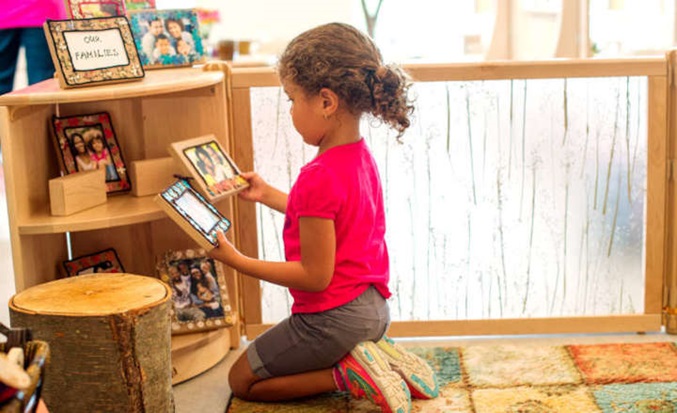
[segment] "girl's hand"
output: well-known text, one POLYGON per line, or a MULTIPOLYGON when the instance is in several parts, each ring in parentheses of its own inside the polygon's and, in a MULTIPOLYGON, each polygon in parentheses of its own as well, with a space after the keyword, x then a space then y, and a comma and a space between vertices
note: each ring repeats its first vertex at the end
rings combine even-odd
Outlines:
POLYGON ((262 179, 256 172, 245 172, 240 175, 247 180, 249 187, 246 188, 238 193, 238 195, 241 199, 254 202, 262 202, 266 194, 270 188, 267 182, 262 179))
POLYGON ((232 267, 237 258, 241 256, 241 254, 232 244, 226 237, 223 231, 217 232, 218 247, 215 248, 208 253, 209 256, 226 264, 232 267))

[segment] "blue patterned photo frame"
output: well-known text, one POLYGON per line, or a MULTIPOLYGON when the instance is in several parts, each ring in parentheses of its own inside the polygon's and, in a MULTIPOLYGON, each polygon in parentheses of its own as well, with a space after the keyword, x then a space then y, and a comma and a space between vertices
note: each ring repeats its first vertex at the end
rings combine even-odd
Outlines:
POLYGON ((199 24, 197 14, 194 9, 168 9, 164 10, 129 10, 129 16, 131 28, 142 65, 145 69, 162 68, 177 66, 191 66, 205 61, 205 52, 199 30, 199 24))

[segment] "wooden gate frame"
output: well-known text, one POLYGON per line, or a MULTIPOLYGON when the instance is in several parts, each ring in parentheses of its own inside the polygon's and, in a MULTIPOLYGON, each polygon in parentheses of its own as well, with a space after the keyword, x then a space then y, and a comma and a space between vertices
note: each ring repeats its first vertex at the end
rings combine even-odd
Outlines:
MULTIPOLYGON (((672 50, 663 58, 586 59, 489 62, 451 64, 412 64, 403 66, 416 82, 604 77, 643 76, 648 78, 648 147, 646 220, 645 302, 642 314, 537 318, 424 321, 394 321, 388 333, 393 336, 423 337, 429 336, 491 335, 660 331, 665 324, 669 333, 677 334, 677 251, 674 240, 676 234, 674 165, 677 154, 677 94, 674 78, 677 57, 672 50)), ((272 67, 228 69, 228 86, 231 103, 232 146, 230 150, 237 164, 244 170, 254 170, 252 122, 251 115, 251 87, 279 87, 280 83, 272 67)), ((241 299, 238 306, 243 334, 252 339, 273 325, 262 322, 260 281, 238 273, 238 282, 241 299)), ((253 257, 258 257, 257 219, 254 205, 238 200, 235 207, 235 243, 243 253, 253 257)))

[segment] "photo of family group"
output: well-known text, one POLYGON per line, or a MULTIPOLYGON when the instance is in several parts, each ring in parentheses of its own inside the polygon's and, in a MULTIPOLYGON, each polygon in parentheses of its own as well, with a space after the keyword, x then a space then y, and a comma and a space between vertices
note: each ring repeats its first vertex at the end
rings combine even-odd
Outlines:
POLYGON ((185 170, 193 176, 200 192, 212 202, 235 193, 247 187, 248 183, 241 175, 240 170, 224 150, 213 134, 172 143, 170 147, 170 153, 183 165, 185 170))
POLYGON ((108 192, 126 191, 131 188, 123 158, 110 122, 110 116, 106 113, 69 117, 53 117, 53 125, 60 157, 60 164, 63 172, 67 174, 100 169, 105 169, 105 178, 108 192))
POLYGON ((168 255, 160 266, 160 278, 171 287, 173 307, 172 314, 172 332, 177 333, 222 327, 229 325, 230 308, 227 290, 221 268, 210 258, 205 255, 188 257, 179 253, 179 257, 168 255))
POLYGON ((130 23, 141 62, 144 68, 157 68, 169 66, 182 66, 194 64, 204 60, 204 52, 199 30, 197 15, 194 10, 186 9, 179 10, 142 10, 129 12, 130 23))

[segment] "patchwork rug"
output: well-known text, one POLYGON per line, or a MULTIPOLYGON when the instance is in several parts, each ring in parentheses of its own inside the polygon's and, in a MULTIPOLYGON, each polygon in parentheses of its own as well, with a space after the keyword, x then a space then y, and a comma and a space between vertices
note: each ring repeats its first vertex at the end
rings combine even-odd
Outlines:
MULTIPOLYGON (((429 361, 437 373, 441 384, 440 396, 432 401, 413 400, 413 412, 476 413, 653 413, 677 413, 677 343, 659 343, 594 344, 557 346, 515 345, 483 345, 445 348, 437 347, 408 349, 429 361)), ((365 400, 352 400, 347 393, 337 392, 287 403, 252 403, 233 398, 227 413, 304 412, 338 413, 351 412, 378 412, 379 408, 365 400)))

